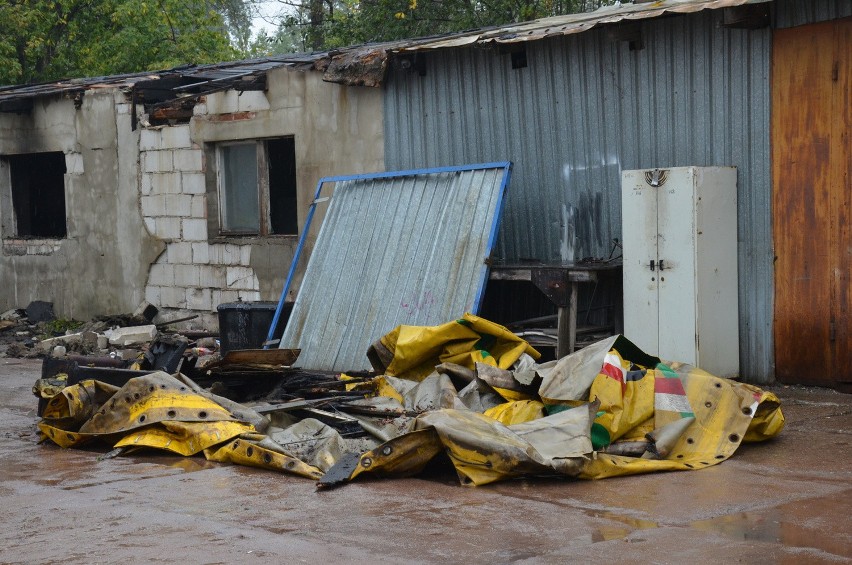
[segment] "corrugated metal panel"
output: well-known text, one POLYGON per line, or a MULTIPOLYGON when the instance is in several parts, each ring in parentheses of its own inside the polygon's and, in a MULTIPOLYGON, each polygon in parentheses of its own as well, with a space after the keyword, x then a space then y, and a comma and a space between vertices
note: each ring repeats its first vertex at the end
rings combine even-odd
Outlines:
POLYGON ((776 27, 785 28, 814 23, 845 17, 852 17, 852 1, 848 0, 776 0, 776 27))
POLYGON ((706 11, 698 14, 640 22, 645 49, 631 51, 627 43, 610 41, 605 30, 526 44, 527 68, 511 69, 510 56, 494 50, 454 49, 426 55, 426 76, 397 70, 389 77, 385 100, 386 167, 393 168, 423 167, 488 160, 513 160, 513 189, 509 195, 498 242, 498 256, 510 261, 532 258, 545 261, 609 255, 612 239, 621 237, 620 171, 624 169, 683 166, 735 165, 739 170, 739 243, 741 364, 743 375, 755 382, 766 382, 774 374, 772 337, 773 257, 771 238, 769 144, 769 95, 770 29, 750 31, 718 27, 722 12, 706 11))
POLYGON ((302 348, 299 365, 314 370, 361 370, 370 368, 366 355, 369 344, 399 325, 435 325, 478 310, 487 274, 486 262, 494 242, 510 165, 492 164, 479 168, 390 177, 365 176, 359 179, 338 182, 303 279, 301 287, 281 343, 282 348, 302 348))

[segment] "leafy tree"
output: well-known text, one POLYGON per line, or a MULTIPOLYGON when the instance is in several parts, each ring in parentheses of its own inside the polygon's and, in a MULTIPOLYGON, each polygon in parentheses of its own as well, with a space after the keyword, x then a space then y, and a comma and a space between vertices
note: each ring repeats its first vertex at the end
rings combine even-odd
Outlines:
POLYGON ((246 33, 250 23, 243 0, 6 0, 0 7, 0 84, 28 83, 78 76, 99 76, 173 67, 181 64, 213 62, 232 59, 238 54, 229 42, 232 35, 236 44, 248 44, 246 33))
POLYGON ((607 3, 602 0, 277 0, 282 7, 281 28, 299 39, 294 50, 319 50, 357 44, 433 35, 530 20, 555 15, 588 11, 607 3))

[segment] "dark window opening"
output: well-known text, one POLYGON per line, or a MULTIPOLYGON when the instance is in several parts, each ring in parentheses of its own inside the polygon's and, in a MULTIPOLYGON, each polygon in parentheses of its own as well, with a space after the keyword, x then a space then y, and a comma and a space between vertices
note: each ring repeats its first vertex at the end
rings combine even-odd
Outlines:
POLYGON ((267 141, 268 166, 269 170, 270 230, 272 234, 294 235, 298 233, 296 177, 295 150, 295 141, 293 137, 267 141))
POLYGON ((21 155, 12 155, 7 157, 9 163, 12 201, 15 215, 16 236, 27 237, 64 238, 67 232, 64 181, 66 169, 65 156, 62 152, 51 152, 21 155))

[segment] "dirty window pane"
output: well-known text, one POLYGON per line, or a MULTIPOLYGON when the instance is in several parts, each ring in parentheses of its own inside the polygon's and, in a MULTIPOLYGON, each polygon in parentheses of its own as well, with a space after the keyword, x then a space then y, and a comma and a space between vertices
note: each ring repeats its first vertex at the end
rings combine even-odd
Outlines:
POLYGON ((221 198, 223 204, 222 217, 223 231, 259 233, 260 229, 260 218, 258 194, 257 149, 255 142, 250 144, 228 145, 221 147, 222 177, 223 181, 221 198))

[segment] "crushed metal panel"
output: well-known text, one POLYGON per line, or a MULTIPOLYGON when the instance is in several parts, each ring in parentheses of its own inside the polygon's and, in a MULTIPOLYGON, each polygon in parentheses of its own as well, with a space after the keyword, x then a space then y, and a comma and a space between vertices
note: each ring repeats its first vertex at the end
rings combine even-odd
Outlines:
POLYGON ((311 370, 365 370, 370 368, 366 353, 372 341, 399 325, 435 325, 478 310, 488 273, 487 260, 493 247, 511 163, 501 163, 324 179, 319 185, 336 185, 332 199, 309 262, 280 347, 301 349, 300 365, 311 370))

